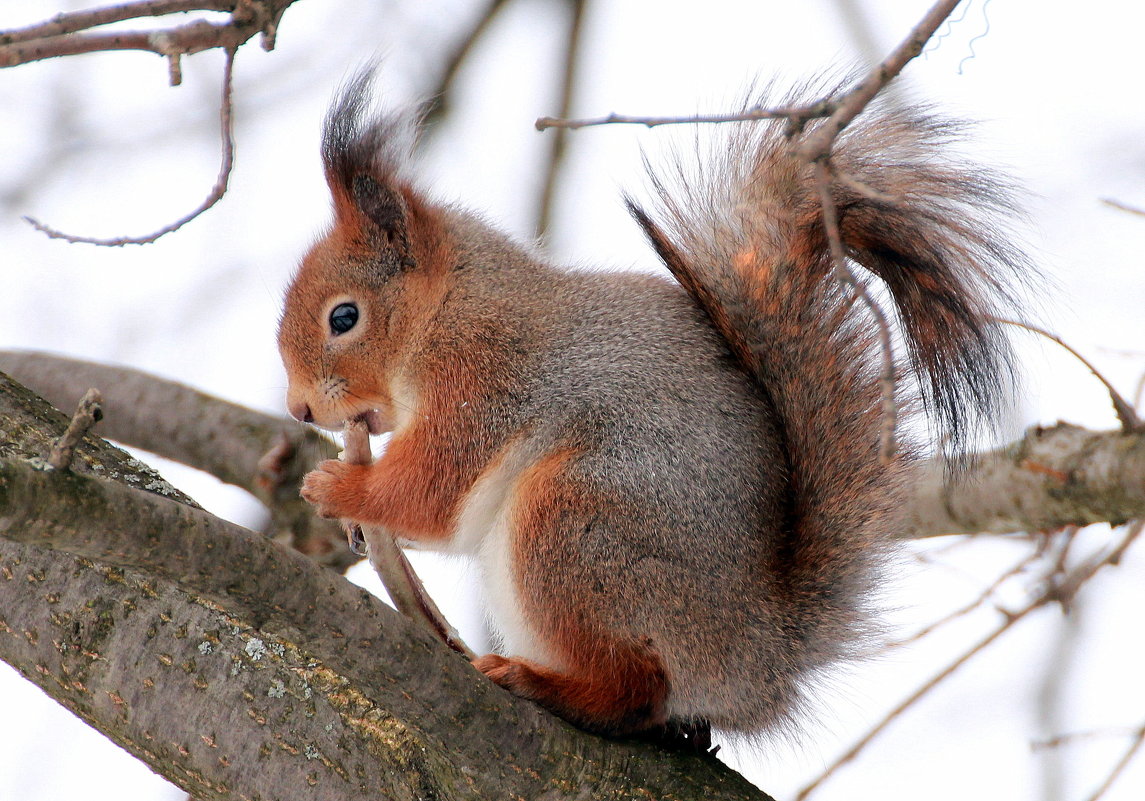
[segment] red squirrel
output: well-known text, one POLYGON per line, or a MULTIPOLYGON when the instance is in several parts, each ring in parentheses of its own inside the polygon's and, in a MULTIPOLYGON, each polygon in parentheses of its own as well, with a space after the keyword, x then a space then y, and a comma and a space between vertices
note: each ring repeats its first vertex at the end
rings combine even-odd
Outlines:
MULTIPOLYGON (((287 294, 277 337, 289 380, 287 407, 295 418, 332 430, 364 418, 372 434, 393 432, 383 456, 369 466, 326 460, 305 478, 302 494, 321 515, 386 527, 405 545, 471 555, 477 562, 501 653, 478 657, 473 665, 497 684, 590 731, 623 736, 671 728, 756 733, 783 726, 807 705, 815 677, 869 642, 871 593, 889 541, 898 534, 916 448, 905 446, 889 461, 880 458, 880 353, 872 315, 835 277, 812 172, 773 123, 736 123, 686 187, 655 179, 657 210, 627 205, 674 279, 651 274, 559 268, 466 210, 432 201, 408 178, 402 120, 372 115, 367 73, 344 88, 327 116, 321 152, 333 201, 333 225, 305 256, 287 294)), ((996 413, 1004 397, 1012 357, 992 317, 1014 303, 1009 288, 1029 270, 993 222, 1013 210, 1004 187, 974 166, 943 157, 954 127, 923 109, 881 107, 851 125, 832 148, 833 195, 846 256, 883 285, 901 324, 900 395, 914 372, 919 407, 953 443, 996 413)))

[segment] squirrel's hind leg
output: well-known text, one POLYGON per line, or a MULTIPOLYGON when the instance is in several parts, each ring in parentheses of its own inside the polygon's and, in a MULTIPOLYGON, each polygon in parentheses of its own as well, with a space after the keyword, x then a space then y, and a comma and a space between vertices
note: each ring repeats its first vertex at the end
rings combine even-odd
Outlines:
POLYGON ((608 673, 593 673, 605 665, 579 665, 583 672, 563 672, 520 658, 489 654, 474 661, 474 666, 495 682, 516 695, 532 700, 579 727, 602 734, 620 735, 646 732, 663 727, 667 723, 666 706, 668 683, 659 659, 650 648, 620 647, 607 654, 608 673))
MULTIPOLYGON (((506 529, 508 565, 496 571, 498 581, 512 586, 490 587, 490 595, 513 600, 502 604, 500 612, 520 619, 508 628, 525 630, 537 646, 525 649, 529 657, 492 654, 475 659, 474 665, 494 681, 514 694, 534 701, 581 728, 600 733, 622 735, 648 731, 667 724, 670 683, 660 654, 651 640, 639 633, 640 627, 620 626, 618 619, 633 613, 617 608, 631 605, 631 599, 616 597, 616 581, 608 582, 609 553, 616 551, 613 537, 601 531, 616 524, 594 489, 577 468, 581 453, 570 448, 548 453, 522 472, 511 496, 506 529)), ((508 648, 523 647, 525 640, 509 638, 508 648)))

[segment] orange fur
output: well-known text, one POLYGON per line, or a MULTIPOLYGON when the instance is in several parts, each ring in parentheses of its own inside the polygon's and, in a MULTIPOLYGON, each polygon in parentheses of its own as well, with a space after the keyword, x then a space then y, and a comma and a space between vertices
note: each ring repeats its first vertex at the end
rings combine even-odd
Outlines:
MULTIPOLYGON (((516 653, 482 656, 473 663, 490 679, 583 727, 616 735, 683 726, 693 736, 713 726, 751 734, 782 725, 804 706, 813 676, 862 649, 870 592, 887 537, 900 530, 913 451, 906 446, 888 463, 880 458, 880 362, 866 309, 834 281, 812 168, 796 159, 780 129, 735 126, 718 158, 673 192, 654 179, 661 201, 656 214, 628 205, 677 284, 646 276, 568 271, 549 264, 468 213, 431 203, 403 177, 399 121, 366 119, 368 73, 353 83, 331 110, 322 147, 335 224, 307 254, 287 295, 278 341, 289 378, 288 407, 297 418, 336 430, 356 418, 394 433, 383 456, 367 467, 326 460, 304 480, 303 494, 322 514, 386 527, 403 539, 476 557, 499 631, 516 653)), ((989 319, 1007 299, 1005 281, 1025 268, 981 213, 1006 208, 1005 192, 935 150, 950 128, 909 107, 855 122, 837 141, 831 159, 838 170, 899 200, 890 205, 840 183, 832 186, 846 255, 884 282, 910 352, 900 369, 916 371, 925 403, 957 443, 971 421, 996 411, 1008 352, 989 319)))
POLYGON ((526 615, 559 664, 559 670, 524 659, 488 655, 474 662, 478 669, 512 692, 535 700, 570 720, 600 731, 625 732, 646 730, 667 723, 666 701, 670 687, 663 664, 650 641, 621 636, 609 631, 606 621, 577 585, 569 586, 565 570, 575 571, 575 559, 568 556, 585 511, 600 501, 586 493, 571 476, 578 453, 572 448, 561 448, 549 454, 528 469, 518 480, 511 519, 514 577, 526 615), (553 603, 553 593, 559 593, 559 602, 553 603))

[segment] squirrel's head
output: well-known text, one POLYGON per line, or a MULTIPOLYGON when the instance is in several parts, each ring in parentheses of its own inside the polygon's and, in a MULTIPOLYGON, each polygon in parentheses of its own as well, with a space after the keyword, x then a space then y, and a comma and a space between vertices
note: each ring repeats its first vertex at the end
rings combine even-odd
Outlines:
POLYGON ((366 71, 354 79, 335 102, 326 120, 322 150, 326 177, 334 203, 333 227, 308 251, 288 290, 277 336, 289 382, 286 405, 296 419, 339 430, 349 419, 364 418, 374 434, 394 428, 394 382, 400 379, 402 360, 444 291, 450 258, 441 212, 423 200, 399 174, 406 150, 401 144, 411 126, 399 119, 364 119, 369 106, 368 85, 373 73, 366 71))

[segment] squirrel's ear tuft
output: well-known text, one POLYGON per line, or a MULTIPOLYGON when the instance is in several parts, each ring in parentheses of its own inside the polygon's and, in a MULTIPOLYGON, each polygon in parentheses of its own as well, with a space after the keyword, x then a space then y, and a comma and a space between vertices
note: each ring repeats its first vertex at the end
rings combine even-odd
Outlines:
POLYGON ((375 224, 392 241, 397 230, 404 227, 406 207, 398 189, 416 130, 415 115, 378 115, 373 112, 371 87, 375 70, 370 66, 362 70, 343 87, 335 99, 326 117, 322 142, 322 155, 327 180, 334 198, 337 215, 342 216, 353 209, 375 224))

